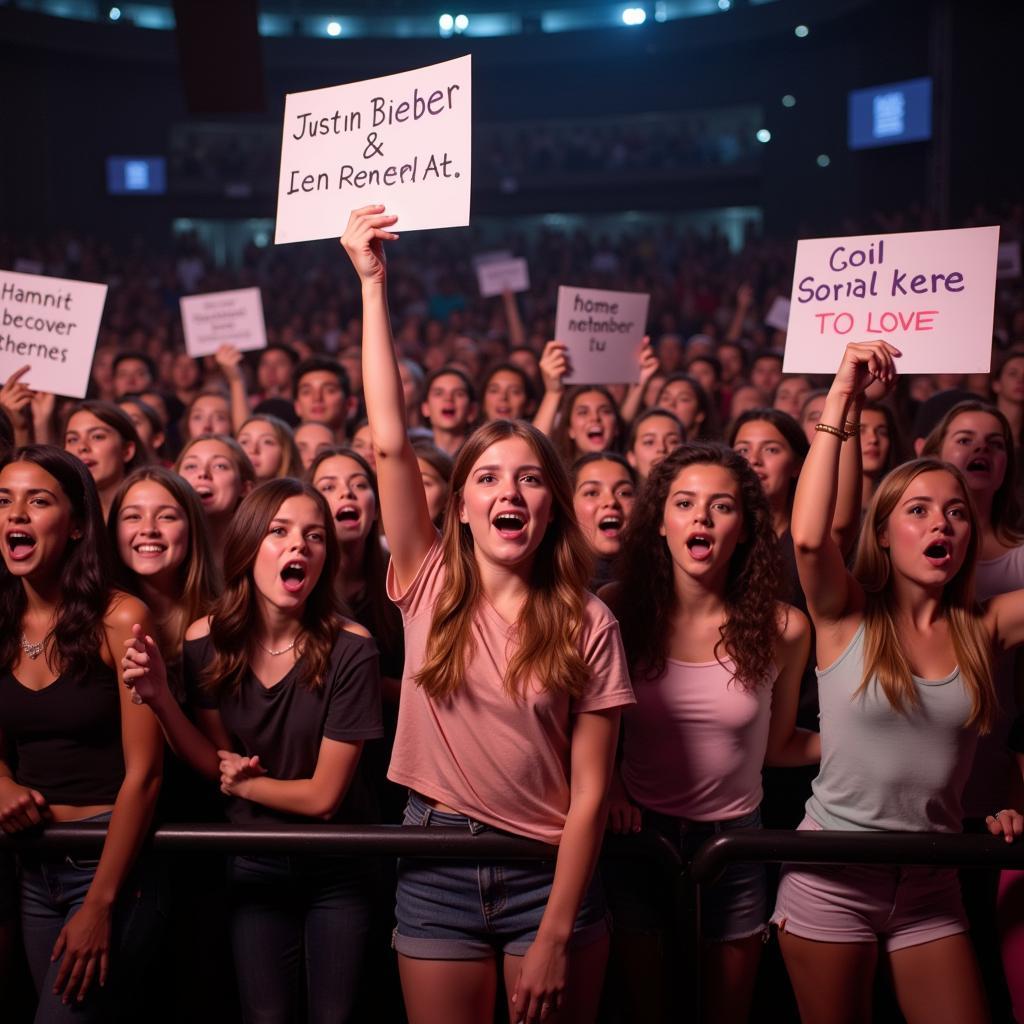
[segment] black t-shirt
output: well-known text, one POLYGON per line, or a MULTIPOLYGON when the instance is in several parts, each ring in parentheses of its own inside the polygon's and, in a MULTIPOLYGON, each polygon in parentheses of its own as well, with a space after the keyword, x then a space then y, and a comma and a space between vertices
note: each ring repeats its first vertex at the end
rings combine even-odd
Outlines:
MULTIPOLYGON (((348 743, 369 740, 382 736, 380 683, 377 651, 374 642, 342 630, 336 639, 325 678, 318 687, 297 682, 299 660, 278 683, 266 688, 250 670, 234 693, 226 690, 216 697, 200 687, 201 669, 214 658, 213 645, 209 636, 184 643, 184 677, 190 700, 197 708, 218 709, 236 752, 246 756, 257 756, 270 777, 283 780, 308 779, 314 775, 322 738, 348 743)), ((374 802, 358 770, 333 822, 366 822, 374 819, 374 802)), ((229 819, 238 824, 303 820, 300 816, 292 815, 240 798, 230 798, 227 809, 229 819)))

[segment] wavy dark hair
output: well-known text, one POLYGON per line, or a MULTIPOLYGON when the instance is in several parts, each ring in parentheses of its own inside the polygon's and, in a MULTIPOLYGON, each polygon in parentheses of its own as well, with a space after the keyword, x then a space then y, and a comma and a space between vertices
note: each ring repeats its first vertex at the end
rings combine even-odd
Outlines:
POLYGON ((273 519, 288 498, 304 496, 313 500, 321 514, 325 537, 325 560, 323 569, 302 610, 296 651, 299 657, 297 682, 312 688, 322 685, 335 641, 342 625, 334 582, 338 567, 339 551, 327 501, 310 485, 288 477, 265 481, 243 499, 229 525, 224 544, 224 589, 210 611, 210 636, 215 656, 202 672, 202 685, 209 693, 235 692, 241 683, 254 653, 254 627, 258 617, 253 569, 258 554, 273 519))
POLYGON ((668 655, 671 617, 678 604, 672 560, 666 540, 659 534, 672 484, 683 470, 692 465, 718 465, 728 470, 739 486, 744 532, 730 560, 724 595, 727 617, 715 646, 715 659, 724 666, 726 657, 734 663, 737 683, 752 688, 771 679, 776 642, 780 634, 779 603, 783 571, 770 509, 758 477, 744 458, 722 444, 706 442, 687 442, 673 450, 653 467, 646 483, 641 490, 626 527, 615 577, 620 581, 611 597, 612 606, 619 618, 627 657, 635 679, 655 679, 664 672, 668 655))
MULTIPOLYGON (((54 629, 47 650, 56 653, 56 667, 73 675, 85 674, 99 653, 104 639, 104 621, 113 593, 109 544, 96 486, 84 463, 62 449, 52 445, 30 445, 15 449, 0 461, 0 469, 17 462, 33 463, 54 478, 71 505, 74 528, 81 533, 78 538, 68 537, 60 571, 60 599, 56 612, 54 629)), ((20 580, 12 575, 0 561, 0 665, 11 668, 19 656, 22 621, 27 605, 25 590, 20 580)))
POLYGON ((503 361, 489 367, 484 376, 479 390, 480 398, 480 415, 483 416, 483 408, 486 398, 487 389, 492 379, 500 372, 507 372, 513 374, 519 378, 523 387, 525 399, 524 416, 528 417, 532 415, 537 403, 536 387, 530 377, 522 368, 511 362, 503 361))
POLYGON ((365 539, 360 569, 365 597, 361 607, 361 617, 355 615, 355 609, 345 608, 346 602, 340 601, 342 608, 353 613, 353 617, 370 632, 382 650, 398 650, 404 642, 401 616, 395 604, 388 598, 386 588, 387 560, 382 547, 379 511, 380 507, 379 493, 376 475, 364 457, 352 448, 337 446, 318 452, 306 474, 306 478, 313 487, 317 470, 324 461, 336 457, 345 457, 356 463, 367 478, 373 491, 377 513, 365 539))

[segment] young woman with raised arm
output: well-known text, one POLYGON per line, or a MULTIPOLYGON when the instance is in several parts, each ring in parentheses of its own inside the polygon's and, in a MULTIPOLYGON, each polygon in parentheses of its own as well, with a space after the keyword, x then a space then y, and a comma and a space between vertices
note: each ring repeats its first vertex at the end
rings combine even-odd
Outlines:
POLYGON ((47 822, 106 822, 108 831, 99 857, 89 851, 21 851, 22 930, 28 962, 39 997, 36 1022, 101 1021, 144 1016, 131 997, 145 981, 145 967, 159 929, 160 910, 157 872, 138 858, 160 790, 163 745, 157 721, 149 710, 136 704, 119 678, 120 653, 135 621, 152 631, 148 610, 139 600, 112 588, 110 554, 96 486, 84 463, 56 447, 35 445, 15 450, 3 460, 0 476, 0 825, 7 834, 33 829, 47 822))
MULTIPOLYGON (((165 663, 153 638, 137 625, 124 653, 125 679, 155 712, 175 753, 229 796, 227 814, 238 825, 302 821, 365 822, 371 813, 357 771, 363 742, 381 735, 379 681, 376 649, 360 626, 347 625, 337 612, 334 581, 339 553, 327 502, 312 486, 284 478, 263 483, 240 504, 225 542, 224 590, 207 617, 192 623, 185 636, 185 677, 197 725, 188 718, 167 685, 165 663)), ((308 1020, 324 1024, 351 1020, 369 920, 372 873, 356 859, 325 856, 236 855, 230 865, 232 940, 244 1021, 289 1024, 297 1019, 300 977, 307 988, 308 1020)))
MULTIPOLYGON (((997 709, 991 674, 992 655, 1024 640, 1024 598, 1021 591, 995 597, 984 609, 974 600, 974 570, 981 538, 967 484, 957 468, 930 458, 902 465, 882 481, 869 507, 852 573, 831 534, 842 445, 857 435, 845 429, 850 409, 874 380, 892 385, 899 352, 886 342, 848 345, 828 397, 797 487, 791 526, 799 574, 815 629, 821 710, 822 761, 801 829, 960 832, 961 796, 979 734, 991 728, 997 709)), ((970 944, 955 871, 912 867, 852 865, 784 868, 774 918, 804 1024, 870 1021, 873 978, 880 952, 888 957, 897 997, 908 1024, 970 1024, 987 1020, 985 998, 970 944)), ((1002 808, 987 818, 993 834, 1019 833, 1021 816, 1002 808)))
POLYGON ((400 861, 395 939, 408 1015, 412 1024, 477 1024, 492 1020, 499 963, 504 971, 512 1021, 594 1021, 608 949, 607 910, 593 874, 604 826, 606 795, 616 745, 620 708, 633 702, 617 624, 606 607, 585 591, 589 567, 586 546, 573 516, 570 484, 552 445, 530 424, 495 420, 467 438, 454 468, 443 536, 439 536, 429 515, 417 459, 407 436, 402 389, 389 323, 384 249, 396 220, 378 205, 354 211, 341 241, 362 280, 364 391, 376 451, 382 516, 391 547, 389 589, 404 615, 406 655, 397 733, 389 777, 411 789, 406 824, 456 825, 475 833, 491 829, 558 845, 554 863, 457 863, 407 859, 400 861))

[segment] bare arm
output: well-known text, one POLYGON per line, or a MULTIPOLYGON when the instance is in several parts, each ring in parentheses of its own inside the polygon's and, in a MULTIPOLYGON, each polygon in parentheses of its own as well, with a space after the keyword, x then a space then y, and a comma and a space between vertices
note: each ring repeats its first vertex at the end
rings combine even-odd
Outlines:
POLYGON ((650 343, 649 337, 645 337, 640 353, 640 375, 638 383, 631 385, 623 402, 620 411, 623 421, 628 424, 632 422, 639 412, 645 390, 649 380, 660 370, 660 363, 650 343))
POLYGON ((321 743, 313 776, 307 779, 281 780, 261 774, 257 758, 245 758, 225 750, 219 751, 221 788, 226 795, 240 797, 283 812, 326 820, 334 816, 352 782, 363 746, 363 742, 340 742, 323 737, 321 743))
POLYGON ((436 530, 430 518, 418 463, 408 438, 404 397, 390 325, 386 288, 386 272, 383 242, 399 237, 388 230, 397 218, 384 214, 384 206, 367 206, 352 213, 341 241, 361 279, 363 308, 362 360, 365 402, 375 450, 382 519, 399 585, 404 589, 413 579, 436 537, 436 530))
POLYGON ((862 515, 862 489, 863 485, 862 458, 859 430, 863 399, 862 395, 851 402, 842 428, 849 427, 854 434, 841 447, 839 466, 839 478, 836 503, 832 524, 832 538, 845 559, 849 558, 858 539, 862 515))
POLYGON ((233 345, 223 345, 218 350, 214 357, 228 385, 233 434, 237 434, 250 415, 251 411, 244 374, 241 368, 242 353, 233 345))
MULTIPOLYGON (((818 629, 835 624, 860 608, 862 597, 860 587, 846 569, 843 554, 833 538, 832 527, 836 506, 842 438, 818 429, 798 480, 791 523, 791 528, 799 577, 812 619, 818 629)), ((841 431, 852 402, 874 378, 890 380, 895 378, 894 354, 896 350, 884 342, 848 345, 825 404, 820 423, 841 431)))
POLYGON ((782 606, 785 624, 776 647, 776 662, 779 672, 772 689, 771 715, 765 763, 774 766, 791 767, 817 763, 820 759, 820 735, 810 730, 798 728, 796 724, 800 685, 810 649, 810 629, 806 617, 798 610, 789 606, 782 606))
POLYGON ((570 370, 570 364, 567 354, 567 346, 557 341, 549 341, 545 346, 539 364, 545 390, 533 420, 533 425, 544 434, 550 437, 553 432, 558 411, 565 389, 563 378, 570 370))
MULTIPOLYGON (((57 938, 51 958, 63 958, 54 987, 66 1002, 83 999, 94 981, 104 986, 108 975, 111 926, 114 904, 148 831, 161 784, 163 748, 159 727, 150 709, 134 704, 119 672, 118 688, 122 746, 125 774, 114 803, 99 863, 81 908, 65 924, 57 938)), ((104 623, 104 660, 118 666, 117 653, 130 633, 132 623, 140 620, 152 628, 147 608, 134 598, 118 595, 107 612, 104 623)))
POLYGON ((539 1020, 539 1005, 547 1001, 557 1006, 565 987, 568 945, 579 908, 595 867, 605 826, 607 796, 617 742, 620 714, 618 708, 605 711, 580 713, 575 718, 571 744, 571 798, 556 861, 553 884, 535 939, 523 959, 513 998, 519 1019, 539 1020))

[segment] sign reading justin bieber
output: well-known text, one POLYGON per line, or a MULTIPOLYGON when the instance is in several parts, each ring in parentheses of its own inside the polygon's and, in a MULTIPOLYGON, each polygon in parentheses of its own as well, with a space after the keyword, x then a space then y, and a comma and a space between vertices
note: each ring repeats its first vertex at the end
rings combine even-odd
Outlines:
POLYGON ((805 240, 798 242, 784 363, 785 372, 834 373, 847 343, 886 340, 901 350, 898 370, 911 373, 955 373, 986 372, 990 369, 999 227, 981 227, 967 229, 805 240))
POLYGON ((371 80, 286 95, 275 238, 275 244, 338 237, 343 233, 351 210, 373 204, 384 204, 388 213, 398 216, 395 232, 469 225, 471 166, 471 57, 467 55, 441 64, 371 80))

